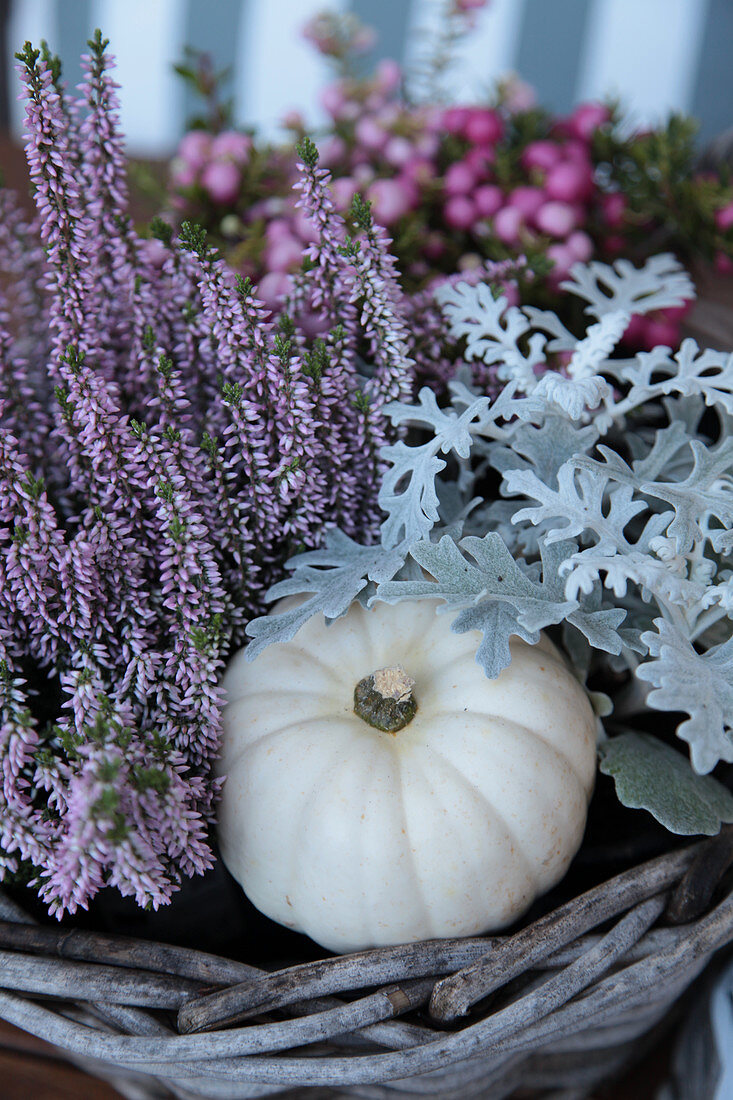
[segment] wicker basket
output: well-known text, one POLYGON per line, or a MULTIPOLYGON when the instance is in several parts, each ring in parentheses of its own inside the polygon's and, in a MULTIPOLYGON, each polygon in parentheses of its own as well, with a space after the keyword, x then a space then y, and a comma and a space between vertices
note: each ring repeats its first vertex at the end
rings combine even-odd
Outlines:
POLYGON ((432 1095, 443 1100, 485 1097, 497 1100, 515 1094, 579 1100, 626 1065, 718 949, 733 941, 733 885, 725 875, 733 859, 733 829, 716 838, 688 845, 637 866, 569 901, 510 936, 434 941, 317 960, 270 972, 202 952, 142 940, 34 924, 10 897, 0 894, 0 1018, 53 1043, 92 1072, 110 1079, 130 1097, 209 1097, 224 1100, 265 1095, 382 1098, 432 1095))

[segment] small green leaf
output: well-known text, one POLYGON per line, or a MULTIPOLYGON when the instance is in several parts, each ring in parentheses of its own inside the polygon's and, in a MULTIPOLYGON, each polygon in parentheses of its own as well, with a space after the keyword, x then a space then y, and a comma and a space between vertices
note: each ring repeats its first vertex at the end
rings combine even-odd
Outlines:
POLYGON ((305 166, 312 169, 316 167, 319 157, 317 146, 308 135, 304 135, 296 147, 296 151, 305 166))
POLYGON ((681 835, 717 835, 723 822, 733 822, 733 794, 719 782, 711 777, 697 774, 683 755, 648 734, 626 732, 602 743, 599 747, 601 772, 614 778, 617 794, 622 804, 631 808, 646 810, 671 832, 681 835))

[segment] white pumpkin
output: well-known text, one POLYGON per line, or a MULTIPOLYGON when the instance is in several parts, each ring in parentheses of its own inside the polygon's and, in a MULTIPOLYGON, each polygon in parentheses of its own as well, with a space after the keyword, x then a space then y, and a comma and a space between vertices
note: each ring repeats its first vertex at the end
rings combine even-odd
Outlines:
POLYGON ((224 861, 256 907, 277 922, 305 933, 324 947, 341 952, 430 938, 472 935, 506 926, 563 876, 581 841, 596 771, 596 722, 589 698, 547 638, 534 647, 513 638, 511 664, 492 682, 474 661, 480 634, 451 632, 449 615, 436 614, 436 601, 424 600, 390 606, 379 602, 368 612, 357 604, 328 627, 322 617, 311 618, 290 643, 272 646, 250 663, 240 651, 227 669, 221 774, 226 775, 219 817, 219 840, 224 861), (355 712, 355 689, 365 678, 384 668, 387 672, 361 686, 372 702, 411 693, 417 709, 390 701, 385 707, 414 713, 414 717, 394 733, 375 728, 355 712))

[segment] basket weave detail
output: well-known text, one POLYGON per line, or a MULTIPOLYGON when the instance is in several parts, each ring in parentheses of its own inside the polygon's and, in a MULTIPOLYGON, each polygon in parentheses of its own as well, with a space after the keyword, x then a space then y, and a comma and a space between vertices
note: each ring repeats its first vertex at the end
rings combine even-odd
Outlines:
POLYGON ((383 1098, 433 1095, 443 1100, 483 1097, 500 1100, 519 1088, 578 1100, 627 1062, 641 1038, 655 1026, 719 948, 733 940, 733 890, 700 915, 711 899, 711 867, 719 878, 733 858, 732 831, 694 844, 647 862, 572 900, 513 935, 424 942, 319 960, 272 973, 201 952, 141 940, 33 925, 11 899, 0 893, 0 1017, 57 1045, 74 1060, 95 1060, 91 1071, 113 1077, 118 1088, 131 1081, 129 1096, 232 1099, 275 1094, 383 1098))

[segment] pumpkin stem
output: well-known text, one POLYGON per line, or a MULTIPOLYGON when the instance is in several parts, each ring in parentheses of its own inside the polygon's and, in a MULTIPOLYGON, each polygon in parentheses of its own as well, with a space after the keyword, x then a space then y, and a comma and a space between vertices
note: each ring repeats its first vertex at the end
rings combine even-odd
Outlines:
POLYGON ((394 733, 405 727, 413 718, 417 709, 417 703, 412 691, 415 683, 401 666, 380 669, 360 680, 354 691, 354 712, 369 725, 382 731, 394 733))

